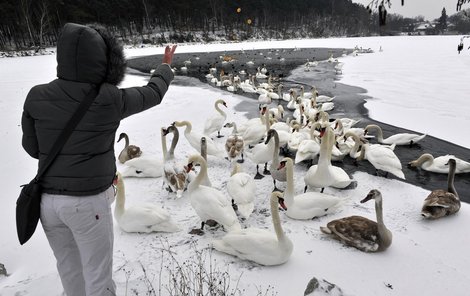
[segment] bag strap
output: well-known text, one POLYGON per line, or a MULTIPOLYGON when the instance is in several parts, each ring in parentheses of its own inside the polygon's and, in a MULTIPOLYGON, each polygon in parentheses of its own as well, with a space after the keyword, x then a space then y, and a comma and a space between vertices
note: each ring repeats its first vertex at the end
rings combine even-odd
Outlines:
POLYGON ((96 97, 93 93, 93 87, 88 93, 75 112, 67 123, 65 127, 61 132, 53 146, 43 165, 39 170, 34 180, 36 183, 42 177, 53 162, 69 138, 72 133, 87 111, 96 97))

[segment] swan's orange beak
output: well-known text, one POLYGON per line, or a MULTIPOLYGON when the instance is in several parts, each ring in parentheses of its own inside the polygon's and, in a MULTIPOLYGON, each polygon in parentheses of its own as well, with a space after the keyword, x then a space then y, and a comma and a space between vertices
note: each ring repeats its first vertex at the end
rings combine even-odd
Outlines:
POLYGON ((326 129, 327 128, 321 128, 320 133, 320 137, 323 137, 325 133, 326 129))
POLYGON ((284 198, 278 198, 279 205, 280 205, 282 209, 286 211, 287 209, 287 208, 284 202, 284 198))
POLYGON ((276 169, 280 170, 284 168, 286 164, 286 162, 285 161, 281 161, 279 164, 278 168, 276 169))
POLYGON ((186 167, 185 165, 186 173, 188 173, 192 170, 193 166, 193 164, 192 163, 188 163, 188 164, 186 167))
POLYGON ((113 185, 116 186, 118 182, 118 175, 116 174, 113 180, 113 185))

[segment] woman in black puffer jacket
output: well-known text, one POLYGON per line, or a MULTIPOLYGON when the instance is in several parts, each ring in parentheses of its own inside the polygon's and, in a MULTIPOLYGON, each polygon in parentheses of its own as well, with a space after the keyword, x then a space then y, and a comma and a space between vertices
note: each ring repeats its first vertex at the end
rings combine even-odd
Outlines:
POLYGON ((59 273, 67 296, 100 295, 115 295, 115 285, 111 278, 112 268, 112 256, 113 232, 110 205, 114 199, 113 191, 111 186, 116 172, 114 146, 115 134, 121 120, 126 117, 160 104, 173 78, 170 66, 176 46, 166 48, 162 64, 155 71, 146 86, 120 89, 117 86, 124 77, 126 63, 122 48, 117 41, 105 28, 98 25, 85 26, 69 23, 64 26, 57 44, 57 78, 49 83, 33 87, 27 95, 22 116, 23 146, 29 155, 39 160, 39 167, 43 164, 56 139, 81 102, 90 91, 96 96, 92 104, 49 169, 40 181, 44 192, 41 203, 41 221, 47 237, 56 257, 59 273))

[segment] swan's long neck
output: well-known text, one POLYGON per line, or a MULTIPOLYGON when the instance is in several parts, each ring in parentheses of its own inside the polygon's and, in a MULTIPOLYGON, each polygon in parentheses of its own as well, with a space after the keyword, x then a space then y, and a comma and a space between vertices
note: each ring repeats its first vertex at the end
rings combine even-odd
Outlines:
POLYGON ((327 127, 324 135, 321 140, 320 149, 320 156, 318 162, 318 166, 324 166, 331 165, 331 159, 332 151, 335 139, 334 140, 334 135, 331 129, 332 128, 327 127))
POLYGON ((349 132, 343 135, 345 142, 347 139, 347 137, 351 136, 353 139, 355 143, 353 147, 350 152, 350 157, 353 158, 357 158, 358 156, 358 151, 360 144, 360 138, 355 133, 349 132))
POLYGON ((234 161, 234 165, 232 170, 231 175, 232 176, 240 172, 241 172, 241 168, 239 164, 235 162, 234 161))
POLYGON ((168 156, 167 148, 166 135, 163 134, 163 131, 161 134, 161 141, 163 157, 164 160, 167 160, 169 155, 168 156))
POLYGON ((265 114, 264 115, 265 124, 266 128, 266 132, 268 132, 270 128, 270 114, 269 110, 266 110, 265 114))
POLYGON ((287 160, 286 163, 286 188, 284 194, 285 202, 288 209, 294 202, 294 183, 293 168, 293 164, 292 160, 287 160))
POLYGON ((434 159, 434 158, 431 154, 427 153, 426 153, 422 155, 421 155, 418 159, 411 162, 411 164, 417 167, 419 167, 423 165, 425 163, 429 161, 432 163, 434 159))
POLYGON ((359 161, 363 160, 365 158, 365 154, 368 148, 369 148, 369 144, 363 144, 361 149, 360 154, 356 159, 359 161))
POLYGON ((191 191, 196 188, 200 186, 204 179, 205 180, 207 177, 207 164, 205 160, 201 157, 202 158, 198 159, 198 163, 200 164, 200 170, 198 174, 194 180, 188 185, 188 189, 191 191))
POLYGON ((375 197, 375 206, 378 232, 380 236, 380 240, 382 241, 380 248, 384 249, 390 246, 392 239, 392 235, 391 233, 386 227, 383 220, 383 215, 382 196, 380 195, 375 197))
POLYGON ((127 134, 124 134, 125 143, 125 147, 123 148, 127 148, 129 145, 129 138, 127 134))
POLYGON ((207 161, 207 139, 204 138, 204 142, 201 137, 200 153, 203 158, 207 161))
POLYGON ((279 212, 279 206, 278 202, 277 197, 272 197, 270 201, 271 212, 273 225, 278 241, 284 241, 286 238, 285 234, 282 228, 281 223, 279 212))
POLYGON ((222 110, 220 109, 219 105, 222 104, 222 101, 216 101, 215 106, 216 111, 223 116, 226 117, 226 113, 222 110))
POLYGON ((279 136, 277 132, 275 132, 273 133, 274 141, 273 158, 272 162, 275 164, 279 164, 279 136))
POLYGON ((116 187, 117 187, 117 192, 114 211, 115 217, 120 217, 124 214, 125 210, 125 188, 124 183, 121 176, 120 177, 119 175, 118 180, 116 187))
POLYGON ((232 131, 232 135, 234 135, 238 134, 237 126, 235 122, 232 122, 232 126, 233 130, 232 131))
POLYGON ((459 197, 454 185, 454 180, 455 176, 456 166, 455 162, 450 162, 449 165, 448 184, 448 192, 452 193, 457 197, 459 197))
POLYGON ((177 128, 173 128, 175 129, 172 129, 173 137, 171 144, 170 151, 169 149, 168 154, 170 158, 174 158, 174 154, 175 148, 178 142, 179 138, 179 132, 177 128))
POLYGON ((377 138, 378 142, 382 142, 383 140, 383 132, 379 125, 371 124, 373 125, 368 125, 369 128, 376 129, 377 131, 377 138))
POLYGON ((184 133, 186 135, 190 134, 192 130, 192 124, 188 121, 181 121, 176 124, 176 126, 186 126, 184 133))

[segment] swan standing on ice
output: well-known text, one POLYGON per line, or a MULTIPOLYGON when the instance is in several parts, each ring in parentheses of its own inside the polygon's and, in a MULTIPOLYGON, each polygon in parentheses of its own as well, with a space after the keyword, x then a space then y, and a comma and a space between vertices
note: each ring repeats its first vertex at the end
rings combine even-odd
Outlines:
POLYGON ((227 116, 225 112, 224 111, 220 109, 219 105, 221 105, 221 104, 227 108, 226 102, 222 99, 219 99, 214 103, 214 107, 217 112, 217 113, 207 119, 205 122, 203 134, 210 136, 213 132, 217 131, 217 138, 224 137, 220 135, 220 130, 221 130, 223 126, 227 116))
POLYGON ((371 145, 368 143, 364 143, 362 146, 360 155, 356 160, 361 160, 366 159, 375 167, 377 175, 380 169, 381 170, 394 175, 401 179, 405 179, 404 172, 403 174, 401 162, 393 151, 395 146, 395 143, 391 146, 386 146, 378 144, 371 145))
POLYGON ((386 250, 392 244, 392 232, 385 227, 383 219, 382 196, 379 190, 373 189, 368 194, 360 203, 364 203, 372 199, 375 199, 375 207, 377 223, 362 216, 351 216, 329 222, 326 227, 320 227, 321 231, 332 236, 345 244, 356 248, 365 252, 377 252, 386 250))
POLYGON ((316 217, 320 217, 330 213, 337 208, 340 203, 341 199, 332 195, 316 192, 308 192, 294 196, 294 181, 293 162, 291 158, 285 158, 280 162, 279 169, 285 169, 287 176, 287 186, 284 195, 284 203, 280 204, 286 211, 287 216, 293 219, 299 219, 303 220, 308 219, 312 219, 316 217))
POLYGON ((270 201, 271 214, 275 233, 264 229, 252 228, 242 229, 230 232, 220 239, 212 241, 212 246, 218 251, 232 255, 244 260, 252 261, 259 264, 268 266, 273 265, 279 265, 288 261, 293 251, 293 242, 287 237, 282 228, 279 213, 278 201, 283 195, 279 192, 272 192, 270 201))
POLYGON ((256 192, 256 186, 254 182, 252 177, 248 174, 242 171, 240 166, 238 163, 234 163, 232 172, 230 177, 227 183, 227 191, 229 195, 232 199, 232 206, 239 212, 242 217, 246 219, 250 216, 254 209, 254 200, 256 192))
POLYGON ((447 191, 439 189, 431 192, 425 200, 422 208, 421 215, 425 218, 431 219, 435 219, 447 216, 454 214, 458 212, 461 206, 459 196, 454 186, 454 180, 456 168, 456 163, 455 159, 449 159, 448 164, 449 168, 448 179, 448 187, 447 191))
POLYGON ((455 159, 456 163, 456 169, 455 174, 464 173, 470 173, 470 163, 455 157, 454 155, 449 155, 441 156, 434 158, 430 153, 424 153, 417 159, 409 162, 409 166, 414 167, 419 167, 424 170, 437 173, 445 173, 445 174, 449 173, 449 165, 447 165, 450 159, 455 159))
POLYGON ((129 145, 129 138, 127 134, 125 133, 121 133, 119 137, 117 142, 120 142, 124 137, 125 141, 125 146, 121 152, 120 153, 118 157, 119 162, 123 164, 124 163, 129 160, 135 158, 140 157, 142 153, 140 147, 133 145, 129 145))
POLYGON ((335 138, 334 133, 331 127, 327 126, 326 128, 322 128, 320 136, 321 137, 320 152, 320 156, 317 164, 310 167, 304 177, 305 187, 304 192, 310 187, 321 188, 321 192, 323 192, 324 188, 331 186, 337 188, 344 188, 350 185, 353 180, 351 180, 346 172, 341 168, 331 165, 332 150, 336 141, 335 138))
POLYGON ((189 157, 187 167, 188 173, 196 164, 200 164, 200 170, 196 177, 188 186, 187 192, 189 196, 191 204, 195 211, 202 221, 200 229, 193 229, 190 234, 202 234, 205 223, 209 220, 214 221, 222 225, 227 232, 241 229, 236 213, 235 213, 230 199, 220 191, 214 188, 202 185, 203 180, 207 177, 207 166, 206 162, 202 156, 196 154, 189 157))
POLYGON ((378 125, 373 124, 366 126, 364 129, 364 135, 367 135, 368 131, 373 129, 377 130, 378 136, 377 134, 377 139, 379 143, 384 144, 408 145, 412 146, 412 144, 416 143, 423 139, 426 135, 426 134, 421 135, 409 133, 401 133, 393 135, 385 139, 383 139, 383 134, 382 130, 378 125))
POLYGON ((171 219, 171 215, 167 211, 160 207, 152 204, 147 204, 137 205, 125 208, 125 188, 122 176, 118 172, 115 180, 117 191, 114 213, 114 217, 121 229, 126 232, 141 232, 145 233, 156 232, 175 232, 180 230, 179 226, 171 219))

